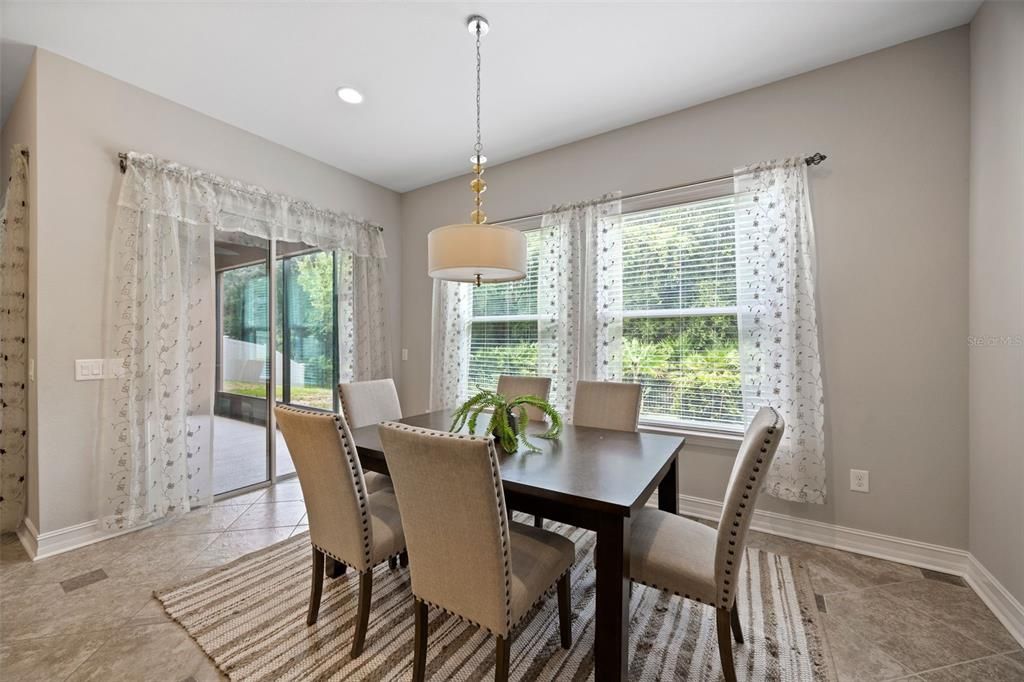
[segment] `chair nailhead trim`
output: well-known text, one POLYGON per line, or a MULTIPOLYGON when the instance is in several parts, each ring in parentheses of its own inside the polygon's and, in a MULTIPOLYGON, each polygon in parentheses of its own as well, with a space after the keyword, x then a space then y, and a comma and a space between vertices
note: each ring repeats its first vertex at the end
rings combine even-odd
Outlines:
MULTIPOLYGON (((765 457, 775 442, 773 436, 781 418, 777 410, 769 406, 774 418, 772 424, 765 429, 767 436, 763 438, 759 451, 760 455, 755 460, 748 473, 748 482, 744 484, 746 492, 742 493, 735 516, 729 535, 728 546, 732 549, 727 549, 727 556, 734 557, 736 549, 742 549, 745 543, 746 527, 741 527, 740 522, 744 520, 745 513, 755 485, 759 485, 765 457), (736 529, 742 530, 743 535, 741 539, 736 529)), ((730 583, 728 579, 723 578, 719 590, 720 603, 722 608, 730 608, 730 591, 728 587, 730 583)), ((732 575, 732 568, 725 568, 722 573, 728 576, 732 575)), ((732 559, 725 559, 725 566, 734 567, 732 559)))

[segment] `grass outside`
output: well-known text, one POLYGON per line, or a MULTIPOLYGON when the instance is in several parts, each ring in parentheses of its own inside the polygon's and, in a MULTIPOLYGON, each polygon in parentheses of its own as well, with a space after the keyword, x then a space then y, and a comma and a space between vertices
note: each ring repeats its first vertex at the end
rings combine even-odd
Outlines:
MULTIPOLYGON (((311 407, 330 411, 334 410, 333 397, 333 389, 325 387, 302 386, 304 387, 292 387, 290 394, 290 404, 311 407)), ((252 397, 266 398, 266 386, 261 383, 255 383, 235 381, 225 381, 222 388, 222 392, 252 397)), ((283 396, 282 387, 278 385, 276 399, 281 402, 283 396)))

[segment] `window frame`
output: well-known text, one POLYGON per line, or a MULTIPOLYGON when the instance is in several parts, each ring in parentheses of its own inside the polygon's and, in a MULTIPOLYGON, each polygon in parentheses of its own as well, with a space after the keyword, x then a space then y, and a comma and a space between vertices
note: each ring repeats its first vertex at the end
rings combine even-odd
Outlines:
MULTIPOLYGON (((641 413, 639 423, 640 431, 667 433, 686 436, 697 445, 715 448, 736 449, 745 431, 742 423, 735 424, 693 421, 655 416, 645 416, 641 413)), ((725 180, 623 199, 621 218, 640 213, 727 197, 736 196, 731 177, 725 180)), ((730 315, 738 319, 740 309, 738 305, 695 308, 663 308, 643 310, 621 310, 622 319, 648 319, 672 317, 706 317, 730 315)), ((472 345, 472 327, 474 323, 533 322, 539 325, 542 314, 526 314, 469 316, 466 326, 466 333, 472 345)), ((519 230, 525 233, 543 230, 539 217, 524 220, 499 223, 519 230)), ((467 379, 470 374, 470 368, 468 362, 466 367, 467 379)), ((467 389, 472 393, 473 388, 467 382, 467 389)))

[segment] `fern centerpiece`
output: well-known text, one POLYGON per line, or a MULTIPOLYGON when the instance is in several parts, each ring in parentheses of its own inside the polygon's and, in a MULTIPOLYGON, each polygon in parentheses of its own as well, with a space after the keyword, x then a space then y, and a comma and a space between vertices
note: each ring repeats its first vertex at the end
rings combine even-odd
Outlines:
POLYGON ((508 399, 494 391, 485 390, 476 394, 455 410, 450 431, 457 432, 468 426, 469 432, 475 435, 480 414, 489 407, 492 411, 485 433, 492 433, 500 446, 508 453, 516 453, 520 444, 529 451, 536 452, 540 449, 527 438, 527 429, 529 422, 527 407, 534 407, 542 411, 550 420, 550 427, 538 437, 546 439, 555 439, 560 435, 562 428, 562 419, 558 412, 545 400, 539 397, 529 395, 508 399))

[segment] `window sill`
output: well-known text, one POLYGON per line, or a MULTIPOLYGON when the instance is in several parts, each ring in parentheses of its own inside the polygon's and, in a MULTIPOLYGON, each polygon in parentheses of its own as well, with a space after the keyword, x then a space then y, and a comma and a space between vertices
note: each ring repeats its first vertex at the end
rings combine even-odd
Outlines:
POLYGON ((685 437, 687 444, 699 447, 723 449, 737 451, 744 435, 741 431, 734 431, 701 429, 693 427, 677 426, 655 423, 640 423, 639 430, 643 432, 658 433, 685 437))

